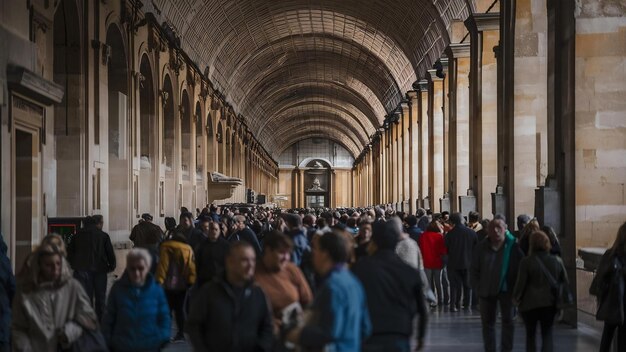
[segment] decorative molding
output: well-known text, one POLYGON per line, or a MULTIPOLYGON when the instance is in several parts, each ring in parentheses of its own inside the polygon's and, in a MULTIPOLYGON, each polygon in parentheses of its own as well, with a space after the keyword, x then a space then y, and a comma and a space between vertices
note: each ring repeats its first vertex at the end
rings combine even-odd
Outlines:
POLYGON ((470 43, 450 43, 449 47, 452 53, 453 58, 466 58, 470 57, 471 47, 470 43))
POLYGON ((167 103, 168 97, 169 99, 169 94, 168 92, 164 90, 160 90, 160 95, 162 102, 162 106, 165 107, 167 103))
POLYGON ((430 78, 433 82, 436 81, 441 81, 443 78, 437 76, 437 69, 431 69, 427 70, 430 76, 430 78))
POLYGON ((475 21, 478 32, 479 31, 499 30, 500 22, 500 17, 499 13, 474 13, 472 15, 475 21))
POLYGON ((428 84, 429 82, 425 79, 418 81, 418 90, 422 92, 427 92, 428 90, 428 84))
POLYGON ((54 82, 47 80, 43 77, 21 66, 10 64, 7 67, 7 82, 10 89, 20 93, 37 101, 46 105, 50 105, 54 103, 61 103, 64 95, 64 91, 62 86, 54 82))

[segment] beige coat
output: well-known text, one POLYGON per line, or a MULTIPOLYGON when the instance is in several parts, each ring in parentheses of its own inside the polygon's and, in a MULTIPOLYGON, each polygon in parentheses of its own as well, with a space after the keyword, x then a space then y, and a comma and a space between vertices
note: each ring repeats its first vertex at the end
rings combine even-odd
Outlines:
POLYGON ((70 344, 77 340, 81 335, 84 327, 91 329, 97 328, 97 318, 80 283, 71 277, 67 262, 63 260, 62 276, 56 283, 38 283, 37 279, 39 271, 34 259, 29 270, 18 285, 17 293, 13 301, 12 342, 13 351, 57 352, 59 341, 58 337, 61 333, 65 335, 70 344))

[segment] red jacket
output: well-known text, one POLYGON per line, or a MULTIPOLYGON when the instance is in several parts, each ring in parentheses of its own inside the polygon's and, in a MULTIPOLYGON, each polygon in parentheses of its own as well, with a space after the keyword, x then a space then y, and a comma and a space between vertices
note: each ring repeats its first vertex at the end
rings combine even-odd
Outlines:
POLYGON ((422 253, 424 266, 425 269, 442 269, 443 265, 442 256, 447 254, 447 249, 445 245, 444 239, 442 234, 437 232, 426 231, 419 237, 419 245, 422 253))

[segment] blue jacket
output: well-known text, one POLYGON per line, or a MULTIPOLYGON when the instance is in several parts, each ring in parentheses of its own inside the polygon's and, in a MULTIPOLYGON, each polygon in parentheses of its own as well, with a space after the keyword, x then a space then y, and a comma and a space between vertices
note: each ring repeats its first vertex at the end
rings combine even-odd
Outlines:
POLYGON ((171 331, 171 327, 169 307, 163 290, 156 282, 153 276, 149 274, 143 287, 133 287, 126 272, 121 279, 115 282, 110 292, 106 311, 102 324, 102 331, 110 348, 116 351, 139 351, 158 350, 160 346, 169 341, 171 331))
POLYGON ((419 238, 423 232, 423 230, 416 225, 417 226, 409 227, 406 230, 409 235, 409 237, 418 243, 419 243, 419 238))
POLYGON ((345 268, 335 268, 327 277, 318 292, 312 305, 313 315, 311 321, 303 329, 300 336, 300 345, 305 348, 312 349, 321 349, 327 346, 329 351, 337 352, 344 351, 361 351, 361 342, 371 334, 372 326, 369 316, 365 294, 363 287, 356 277, 345 268))
POLYGON ((291 260, 298 266, 300 266, 302 262, 302 259, 306 252, 311 251, 308 239, 304 229, 299 229, 293 230, 286 234, 292 239, 293 243, 293 250, 291 254, 291 260))
POLYGON ((16 289, 15 278, 13 274, 11 264, 9 259, 7 256, 7 252, 8 248, 1 235, 0 236, 0 344, 9 342, 11 319, 11 305, 16 289))

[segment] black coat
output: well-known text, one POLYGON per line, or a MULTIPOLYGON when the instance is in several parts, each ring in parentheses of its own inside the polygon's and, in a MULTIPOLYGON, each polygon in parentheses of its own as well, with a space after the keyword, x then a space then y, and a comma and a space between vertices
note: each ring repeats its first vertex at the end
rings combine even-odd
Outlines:
POLYGON ((206 283, 210 281, 215 277, 220 276, 224 273, 226 254, 230 246, 230 243, 220 236, 214 243, 208 239, 206 239, 199 244, 195 252, 196 253, 197 287, 201 287, 206 283))
POLYGON ((91 228, 81 229, 77 234, 73 236, 68 246, 68 260, 74 270, 81 271, 110 272, 114 270, 116 266, 116 259, 110 238, 108 234, 94 227, 91 228))
POLYGON ((243 229, 234 233, 228 237, 228 241, 230 242, 245 241, 249 243, 254 248, 257 258, 261 258, 261 252, 262 252, 259 241, 256 235, 250 228, 247 227, 243 229))
POLYGON ((260 287, 252 283, 244 287, 238 294, 221 276, 204 285, 192 299, 189 315, 185 325, 186 330, 190 337, 194 350, 208 352, 214 351, 219 352, 223 351, 242 352, 271 351, 273 343, 272 316, 267 298, 260 287))
POLYGON ((420 316, 417 333, 418 338, 423 338, 428 318, 426 304, 424 298, 421 279, 418 271, 401 260, 393 250, 379 250, 371 256, 364 257, 353 266, 352 271, 362 283, 367 296, 368 308, 373 327, 372 335, 393 334, 405 335, 408 339, 412 334, 413 318, 416 313, 420 316))
POLYGON ((472 259, 472 254, 474 247, 478 242, 477 234, 471 229, 461 224, 456 226, 445 235, 445 243, 448 250, 448 261, 447 265, 449 270, 466 270, 470 268, 472 259))
POLYGON ((11 315, 11 307, 16 288, 15 279, 9 258, 7 256, 7 252, 8 248, 1 235, 0 236, 0 346, 9 342, 10 335, 11 315))

